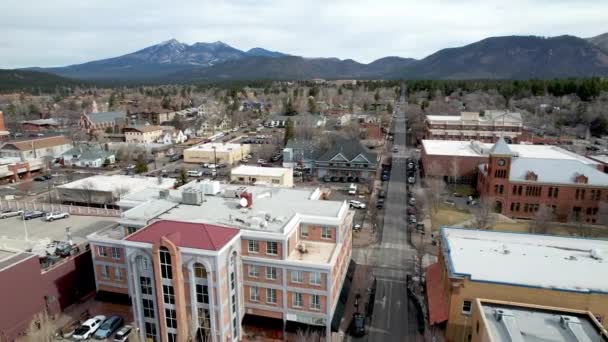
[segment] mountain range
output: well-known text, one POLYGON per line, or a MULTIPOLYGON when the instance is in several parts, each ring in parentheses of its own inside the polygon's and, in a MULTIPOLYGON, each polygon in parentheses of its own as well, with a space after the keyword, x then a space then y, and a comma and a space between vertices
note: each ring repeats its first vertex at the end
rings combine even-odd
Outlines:
POLYGON ((224 80, 241 80, 262 79, 285 80, 321 78, 332 79, 393 79, 398 78, 421 79, 506 79, 551 78, 608 76, 608 33, 596 37, 585 39, 568 35, 555 37, 521 36, 492 37, 461 47, 443 49, 420 60, 397 57, 385 57, 365 65, 351 59, 323 58, 307 58, 261 48, 254 48, 247 51, 240 50, 222 42, 186 44, 173 39, 122 56, 63 67, 49 68, 28 68, 28 70, 42 71, 70 78, 85 80, 119 80, 166 82, 208 82, 224 80))

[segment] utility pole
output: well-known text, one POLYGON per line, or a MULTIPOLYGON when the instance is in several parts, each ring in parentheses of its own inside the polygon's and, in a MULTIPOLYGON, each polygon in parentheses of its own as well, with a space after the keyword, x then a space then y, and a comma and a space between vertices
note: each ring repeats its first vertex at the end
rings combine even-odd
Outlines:
POLYGON ((218 170, 217 159, 216 148, 215 144, 212 148, 214 152, 214 165, 215 167, 212 172, 213 172, 213 179, 216 179, 217 175, 217 168, 218 170))

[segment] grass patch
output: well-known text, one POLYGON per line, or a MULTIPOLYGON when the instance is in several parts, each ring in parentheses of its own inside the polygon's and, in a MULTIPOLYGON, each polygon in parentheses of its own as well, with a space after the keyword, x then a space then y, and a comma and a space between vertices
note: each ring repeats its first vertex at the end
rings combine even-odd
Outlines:
POLYGON ((449 194, 458 193, 463 195, 464 197, 476 195, 476 189, 469 185, 459 184, 448 184, 447 187, 449 194))
POLYGON ((451 206, 442 205, 436 213, 432 214, 431 218, 432 226, 433 231, 438 230, 442 226, 447 226, 457 224, 472 218, 471 214, 467 212, 459 210, 451 206))

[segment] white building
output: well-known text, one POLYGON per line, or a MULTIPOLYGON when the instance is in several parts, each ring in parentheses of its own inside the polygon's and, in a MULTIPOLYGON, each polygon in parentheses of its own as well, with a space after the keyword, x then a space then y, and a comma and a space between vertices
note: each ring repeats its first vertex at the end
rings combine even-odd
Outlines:
POLYGON ((263 167, 245 165, 241 165, 231 170, 231 177, 230 175, 231 182, 243 184, 252 184, 287 187, 293 187, 293 169, 289 168, 263 167))
POLYGON ((64 136, 55 136, 51 137, 48 137, 26 140, 13 141, 5 143, 0 149, 0 157, 12 157, 19 158, 22 160, 27 160, 38 159, 46 157, 57 158, 67 151, 72 148, 72 142, 64 136))

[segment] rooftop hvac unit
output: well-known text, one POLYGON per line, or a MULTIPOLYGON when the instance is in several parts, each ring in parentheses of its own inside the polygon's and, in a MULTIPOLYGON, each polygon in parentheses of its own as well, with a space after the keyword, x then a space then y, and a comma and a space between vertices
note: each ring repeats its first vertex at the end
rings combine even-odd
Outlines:
POLYGON ((159 198, 162 199, 167 199, 169 197, 169 193, 170 193, 168 189, 164 189, 159 191, 159 198))
POLYGON ((186 190, 182 192, 182 202, 183 204, 194 205, 201 205, 203 202, 203 194, 201 191, 195 190, 186 190))
POLYGON ((201 184, 201 188, 202 192, 206 195, 216 195, 221 192, 221 188, 220 183, 219 181, 204 180, 201 184))

